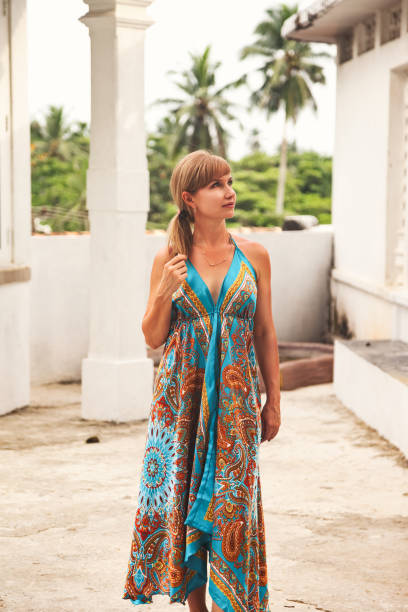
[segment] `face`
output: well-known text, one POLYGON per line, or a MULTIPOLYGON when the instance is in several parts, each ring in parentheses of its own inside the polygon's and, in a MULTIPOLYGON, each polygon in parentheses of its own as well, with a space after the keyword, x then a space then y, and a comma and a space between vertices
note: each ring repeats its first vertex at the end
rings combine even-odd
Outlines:
POLYGON ((197 216, 208 217, 218 219, 228 218, 233 217, 236 200, 236 194, 232 186, 233 179, 230 173, 223 176, 213 179, 208 185, 196 191, 193 195, 185 190, 182 195, 186 203, 194 209, 193 215, 197 220, 197 216))

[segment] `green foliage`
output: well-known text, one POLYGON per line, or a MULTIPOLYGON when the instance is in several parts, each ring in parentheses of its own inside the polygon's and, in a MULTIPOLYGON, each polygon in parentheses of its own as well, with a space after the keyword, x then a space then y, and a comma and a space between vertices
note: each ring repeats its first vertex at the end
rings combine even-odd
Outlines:
POLYGON ((325 197, 329 196, 331 191, 331 169, 332 163, 330 158, 326 156, 320 156, 317 152, 309 151, 303 153, 300 159, 298 154, 288 153, 288 166, 296 165, 297 169, 296 174, 298 178, 298 184, 299 188, 302 193, 313 193, 325 197))
POLYGON ((82 231, 88 229, 88 217, 86 207, 86 172, 88 167, 89 145, 88 126, 84 123, 69 125, 64 116, 62 108, 50 106, 43 123, 36 120, 31 123, 31 139, 32 217, 41 219, 41 223, 50 225, 53 231, 82 231))
MULTIPOLYGON (((257 71, 261 74, 262 82, 259 88, 251 92, 250 99, 250 109, 254 106, 264 110, 267 118, 281 109, 284 108, 285 126, 290 119, 295 125, 302 110, 308 106, 317 112, 317 103, 313 90, 315 84, 325 85, 326 80, 323 67, 315 61, 321 58, 333 58, 330 54, 323 51, 316 52, 311 44, 282 37, 282 28, 287 19, 298 12, 297 3, 291 6, 281 3, 273 8, 266 9, 266 18, 258 24, 254 32, 256 39, 254 43, 246 46, 241 50, 240 58, 244 59, 252 56, 259 57, 262 62, 257 71)), ((276 210, 280 212, 284 209, 286 183, 285 181, 287 164, 286 153, 286 138, 283 136, 282 142, 280 163, 279 186, 277 191, 276 210)))
MULTIPOLYGON (((295 143, 290 143, 288 149, 288 166, 285 194, 285 215, 277 215, 275 211, 275 205, 279 172, 279 155, 268 155, 260 150, 245 156, 240 160, 230 162, 234 182, 233 186, 237 195, 237 203, 234 218, 228 221, 229 227, 251 226, 260 227, 281 226, 286 214, 313 214, 318 218, 320 223, 331 223, 331 159, 312 151, 298 152, 295 143)), ((150 180, 150 207, 147 223, 147 229, 165 229, 177 209, 172 200, 169 188, 170 177, 177 160, 189 151, 185 150, 175 158, 170 156, 172 131, 171 119, 161 123, 159 132, 148 137, 148 157, 150 180)))
POLYGON ((320 58, 331 58, 331 55, 323 51, 316 52, 311 44, 282 37, 281 33, 284 22, 299 11, 297 5, 280 4, 277 7, 266 9, 266 18, 257 25, 254 32, 256 39, 252 44, 243 47, 240 54, 240 60, 250 57, 259 57, 262 63, 258 70, 263 80, 261 87, 251 93, 250 103, 264 109, 268 118, 283 106, 286 119, 291 119, 296 122, 301 110, 307 106, 317 111, 317 104, 312 91, 312 84, 325 84, 326 80, 322 66, 314 61, 320 58))
POLYGON ((157 133, 153 134, 148 134, 147 141, 147 155, 150 184, 150 206, 146 225, 147 229, 163 228, 167 226, 171 218, 177 211, 177 207, 172 201, 169 185, 172 171, 177 162, 178 158, 183 156, 188 152, 185 147, 176 158, 172 153, 174 135, 177 127, 175 119, 171 116, 162 120, 159 125, 157 133))
POLYGON ((320 223, 331 223, 331 159, 314 152, 295 152, 292 146, 288 156, 288 168, 286 181, 285 215, 277 215, 275 211, 275 207, 279 170, 279 155, 269 156, 262 152, 257 152, 231 164, 232 173, 234 180, 233 186, 237 194, 237 204, 234 218, 239 224, 266 227, 276 225, 281 225, 286 214, 311 214, 316 216, 320 223))
POLYGON ((168 142, 171 157, 178 156, 185 148, 187 153, 203 148, 226 158, 230 136, 223 122, 238 122, 239 127, 243 130, 243 125, 232 112, 236 104, 226 98, 225 93, 232 89, 240 88, 246 81, 246 74, 232 82, 225 84, 219 89, 216 74, 222 62, 210 60, 211 45, 207 45, 202 54, 190 54, 191 63, 188 68, 180 72, 173 70, 168 71, 167 75, 176 74, 178 79, 174 84, 181 92, 181 98, 165 98, 156 100, 153 105, 164 104, 173 106, 168 112, 175 118, 173 125, 173 136, 168 142))
MULTIPOLYGON (((37 148, 38 139, 32 142, 32 195, 33 215, 40 217, 43 223, 48 223, 54 231, 80 231, 88 228, 86 209, 86 173, 88 166, 89 141, 83 126, 79 133, 71 132, 63 147, 76 145, 76 155, 64 160, 53 143, 54 153, 46 152, 45 143, 37 148)), ((261 227, 280 226, 285 215, 276 215, 275 205, 279 171, 279 155, 268 155, 261 151, 256 151, 238 161, 232 161, 231 166, 237 200, 234 218, 228 222, 230 227, 249 226, 261 227)), ((331 223, 331 158, 312 151, 299 152, 293 143, 288 146, 288 167, 286 183, 285 214, 311 214, 316 216, 320 223, 331 223)), ((162 121, 156 134, 148 134, 147 153, 150 182, 150 206, 147 222, 147 229, 159 228, 164 230, 177 209, 171 198, 169 186, 172 171, 179 158, 187 153, 185 148, 176 158, 170 155, 174 123, 168 118, 162 121)))

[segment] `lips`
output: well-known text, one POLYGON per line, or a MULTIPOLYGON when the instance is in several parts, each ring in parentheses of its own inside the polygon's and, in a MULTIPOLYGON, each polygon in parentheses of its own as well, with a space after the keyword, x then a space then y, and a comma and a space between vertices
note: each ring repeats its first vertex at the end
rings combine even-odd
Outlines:
POLYGON ((233 207, 235 204, 235 202, 232 202, 230 203, 222 206, 225 207, 233 207))

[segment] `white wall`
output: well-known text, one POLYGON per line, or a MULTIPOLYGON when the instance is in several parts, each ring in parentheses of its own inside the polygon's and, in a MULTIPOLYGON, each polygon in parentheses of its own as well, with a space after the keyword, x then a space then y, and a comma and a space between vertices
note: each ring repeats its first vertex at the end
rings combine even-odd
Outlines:
POLYGON ((336 395, 346 407, 352 410, 355 414, 401 450, 408 459, 408 387, 401 370, 393 375, 387 370, 372 363, 366 355, 362 356, 353 346, 340 339, 336 339, 334 345, 334 366, 333 387, 336 395))
POLYGON ((388 173, 390 102, 390 71, 403 63, 405 59, 408 68, 408 34, 404 37, 387 43, 338 66, 334 162, 333 167, 333 225, 335 229, 335 266, 341 270, 348 270, 356 276, 382 284, 385 280, 387 177, 388 173))
POLYGON ((31 234, 30 217, 31 204, 30 193, 30 130, 28 108, 27 79, 26 0, 15 0, 3 4, 3 9, 0 43, 1 66, 0 141, 0 260, 1 272, 11 276, 26 271, 25 280, 0 283, 0 415, 29 404, 30 389, 29 366, 29 263, 29 250, 31 234))
POLYGON ((31 383, 37 384, 58 381, 81 380, 81 359, 86 356, 89 336, 89 270, 90 266, 89 249, 90 234, 77 235, 33 236, 31 248, 32 262, 30 343, 31 347, 31 383))
POLYGON ((0 415, 29 404, 29 363, 30 359, 28 338, 29 334, 29 282, 14 282, 0 285, 0 337, 2 341, 0 353, 0 415))
MULTIPOLYGON (((89 314, 88 308, 89 294, 89 234, 74 236, 32 236, 31 324, 30 338, 31 350, 31 383, 36 384, 58 381, 79 380, 81 375, 81 359, 87 355, 89 314)), ((321 341, 327 327, 327 318, 329 310, 329 285, 332 245, 332 232, 330 226, 321 226, 314 229, 289 232, 256 232, 242 234, 245 238, 257 240, 267 248, 270 254, 272 271, 272 305, 275 324, 279 341, 321 341)), ((165 234, 147 234, 147 268, 144 280, 146 301, 150 280, 150 274, 153 258, 158 249, 165 244, 166 238, 165 234)))
POLYGON ((332 214, 334 233, 334 267, 332 275, 332 290, 339 314, 346 313, 352 333, 357 337, 378 339, 387 337, 408 341, 408 283, 403 287, 393 287, 389 284, 396 243, 396 226, 402 205, 403 175, 400 163, 403 121, 396 130, 395 112, 400 115, 400 102, 393 97, 396 90, 392 71, 408 70, 408 34, 406 30, 406 19, 403 18, 403 35, 399 38, 379 46, 338 66, 337 85, 332 214))
MULTIPOLYGON (((329 284, 332 244, 332 232, 330 226, 321 226, 316 229, 296 231, 274 232, 260 232, 243 233, 242 236, 250 240, 256 240, 268 249, 271 261, 272 308, 279 341, 320 341, 325 330, 329 299, 329 284)), ((166 243, 164 237, 159 235, 151 235, 148 244, 148 260, 152 262, 155 251, 166 243)), ((146 292, 148 287, 148 279, 146 279, 146 292)), ((233 234, 240 234, 231 230, 233 234)))

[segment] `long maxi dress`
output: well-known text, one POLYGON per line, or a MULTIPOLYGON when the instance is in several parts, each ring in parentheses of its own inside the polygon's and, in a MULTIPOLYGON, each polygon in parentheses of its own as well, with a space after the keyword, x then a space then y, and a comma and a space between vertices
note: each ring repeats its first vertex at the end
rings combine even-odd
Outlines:
POLYGON ((259 450, 261 435, 261 400, 253 336, 257 292, 256 273, 251 263, 230 235, 235 247, 233 258, 223 281, 216 305, 207 286, 191 262, 187 259, 187 277, 172 297, 170 328, 154 384, 129 561, 123 596, 134 604, 153 603, 152 594, 166 594, 172 602, 185 603, 190 592, 207 582, 207 560, 209 564, 209 594, 224 612, 269 612, 264 522, 259 471, 259 450))

